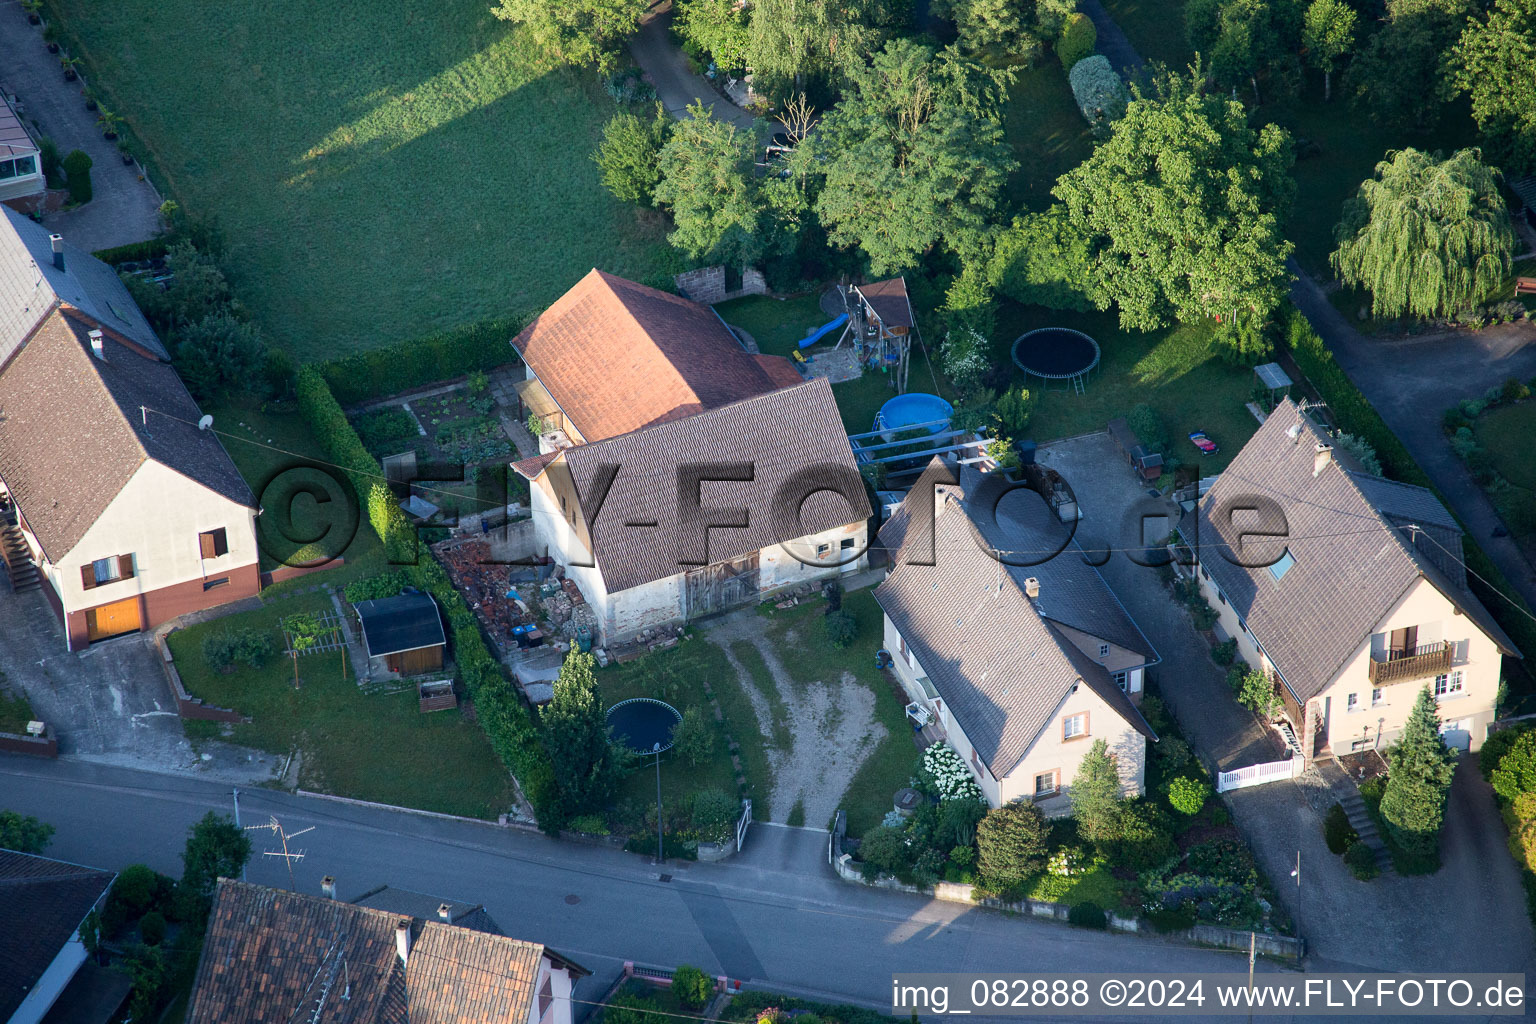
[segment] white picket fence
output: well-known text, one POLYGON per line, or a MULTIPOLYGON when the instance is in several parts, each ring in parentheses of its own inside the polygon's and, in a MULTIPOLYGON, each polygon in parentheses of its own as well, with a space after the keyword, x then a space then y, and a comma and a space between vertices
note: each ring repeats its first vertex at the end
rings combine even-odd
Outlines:
POLYGON ((1220 772, 1218 776, 1217 789, 1218 793, 1265 784, 1270 782, 1298 777, 1304 769, 1304 758, 1293 757, 1283 761, 1278 761, 1249 766, 1230 772, 1220 772))

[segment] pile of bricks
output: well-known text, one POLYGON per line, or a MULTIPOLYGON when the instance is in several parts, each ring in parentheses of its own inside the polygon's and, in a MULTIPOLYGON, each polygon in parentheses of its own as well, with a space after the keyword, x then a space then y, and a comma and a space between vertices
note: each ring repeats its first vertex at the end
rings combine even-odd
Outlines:
POLYGON ((510 579, 512 566, 490 563, 490 545, 484 539, 461 539, 441 542, 432 548, 443 563, 451 579, 499 650, 504 652, 517 646, 511 631, 514 627, 532 622, 533 618, 523 601, 505 596, 511 588, 510 579))

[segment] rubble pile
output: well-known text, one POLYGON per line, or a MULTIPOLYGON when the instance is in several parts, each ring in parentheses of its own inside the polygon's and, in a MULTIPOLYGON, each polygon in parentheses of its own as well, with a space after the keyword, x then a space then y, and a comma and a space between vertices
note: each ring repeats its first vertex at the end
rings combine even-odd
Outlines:
POLYGON ((486 540, 476 538, 443 541, 433 546, 433 550, 442 562, 455 586, 462 595, 501 654, 518 647, 512 629, 535 622, 526 600, 506 595, 512 590, 511 577, 521 567, 490 562, 490 545, 486 540))

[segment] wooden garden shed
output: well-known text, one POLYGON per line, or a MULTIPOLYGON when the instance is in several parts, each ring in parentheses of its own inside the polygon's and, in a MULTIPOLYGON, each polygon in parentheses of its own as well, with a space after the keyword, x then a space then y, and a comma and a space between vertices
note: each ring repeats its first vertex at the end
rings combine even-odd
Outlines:
POLYGON ((443 666, 446 637, 438 607, 430 594, 407 592, 394 597, 357 602, 354 606, 361 624, 365 649, 371 661, 381 662, 388 671, 407 676, 440 670, 443 666))

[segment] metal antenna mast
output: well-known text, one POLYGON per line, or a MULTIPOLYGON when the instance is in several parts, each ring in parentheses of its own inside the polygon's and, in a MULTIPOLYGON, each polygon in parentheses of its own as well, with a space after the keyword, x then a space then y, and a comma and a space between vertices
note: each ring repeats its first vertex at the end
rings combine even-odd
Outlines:
POLYGON ((282 851, 264 851, 263 855, 284 858, 290 878, 290 891, 296 891, 293 868, 294 862, 303 859, 305 855, 304 851, 290 851, 288 844, 290 840, 314 830, 316 825, 291 833, 286 832, 276 817, 271 815, 267 824, 246 826, 244 830, 269 830, 282 841, 282 851))

